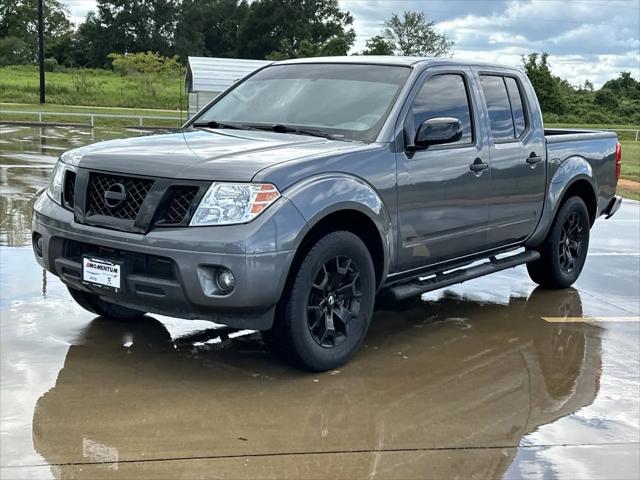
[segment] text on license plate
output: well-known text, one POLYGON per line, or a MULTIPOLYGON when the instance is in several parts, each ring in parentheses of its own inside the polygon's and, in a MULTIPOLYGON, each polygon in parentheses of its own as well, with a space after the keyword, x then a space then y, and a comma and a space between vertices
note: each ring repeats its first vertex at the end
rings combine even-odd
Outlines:
POLYGON ((89 282, 117 289, 121 288, 121 265, 109 261, 98 259, 85 257, 83 260, 83 280, 89 282))

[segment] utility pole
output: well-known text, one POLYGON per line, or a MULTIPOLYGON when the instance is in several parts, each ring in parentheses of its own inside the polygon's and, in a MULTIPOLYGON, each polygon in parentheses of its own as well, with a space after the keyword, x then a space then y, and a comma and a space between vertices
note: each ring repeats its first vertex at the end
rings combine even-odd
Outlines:
POLYGON ((43 0, 38 0, 37 6, 38 22, 38 50, 39 72, 39 79, 40 101, 41 105, 45 103, 45 81, 44 58, 44 33, 43 10, 43 0))

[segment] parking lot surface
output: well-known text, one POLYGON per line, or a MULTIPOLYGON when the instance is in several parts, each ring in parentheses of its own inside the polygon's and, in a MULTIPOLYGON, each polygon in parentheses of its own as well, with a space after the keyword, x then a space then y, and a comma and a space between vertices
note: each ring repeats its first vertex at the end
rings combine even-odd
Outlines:
POLYGON ((30 210, 35 193, 45 185, 47 176, 60 151, 97 140, 123 135, 123 131, 52 128, 3 127, 0 142, 0 318, 1 391, 0 478, 637 478, 640 474, 640 203, 627 201, 612 220, 599 220, 592 232, 590 253, 582 276, 571 290, 547 291, 534 287, 523 266, 430 294, 410 303, 377 309, 365 343, 356 357, 341 369, 320 374, 298 372, 272 358, 255 332, 234 332, 207 322, 153 316, 127 323, 93 316, 74 304, 61 282, 36 264, 29 243, 30 210))

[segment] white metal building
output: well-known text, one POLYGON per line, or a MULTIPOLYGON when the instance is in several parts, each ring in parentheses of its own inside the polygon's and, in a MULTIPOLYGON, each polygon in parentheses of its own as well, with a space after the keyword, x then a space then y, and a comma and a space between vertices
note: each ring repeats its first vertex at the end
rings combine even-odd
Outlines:
POLYGON ((188 98, 188 112, 189 118, 216 96, 237 81, 257 69, 272 62, 261 60, 251 60, 227 58, 199 57, 188 57, 188 62, 185 83, 185 88, 188 98))

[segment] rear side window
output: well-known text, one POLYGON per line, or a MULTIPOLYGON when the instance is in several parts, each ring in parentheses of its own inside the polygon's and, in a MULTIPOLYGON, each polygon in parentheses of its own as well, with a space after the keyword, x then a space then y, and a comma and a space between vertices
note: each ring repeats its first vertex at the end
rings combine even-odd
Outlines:
POLYGON ((522 97, 518 84, 515 78, 509 77, 504 77, 504 79, 507 89, 513 115, 513 119, 515 131, 515 137, 519 138, 525 130, 527 125, 526 114, 522 97))
POLYGON ((509 100, 504 80, 501 76, 494 76, 482 75, 480 79, 488 111, 493 138, 496 140, 502 140, 515 139, 514 129, 509 100))
POLYGON ((412 107, 412 113, 414 124, 414 129, 418 128, 421 123, 429 119, 441 117, 451 117, 459 119, 462 125, 463 134, 460 140, 449 145, 473 143, 473 136, 470 105, 464 78, 458 74, 440 74, 426 80, 414 101, 412 107))

